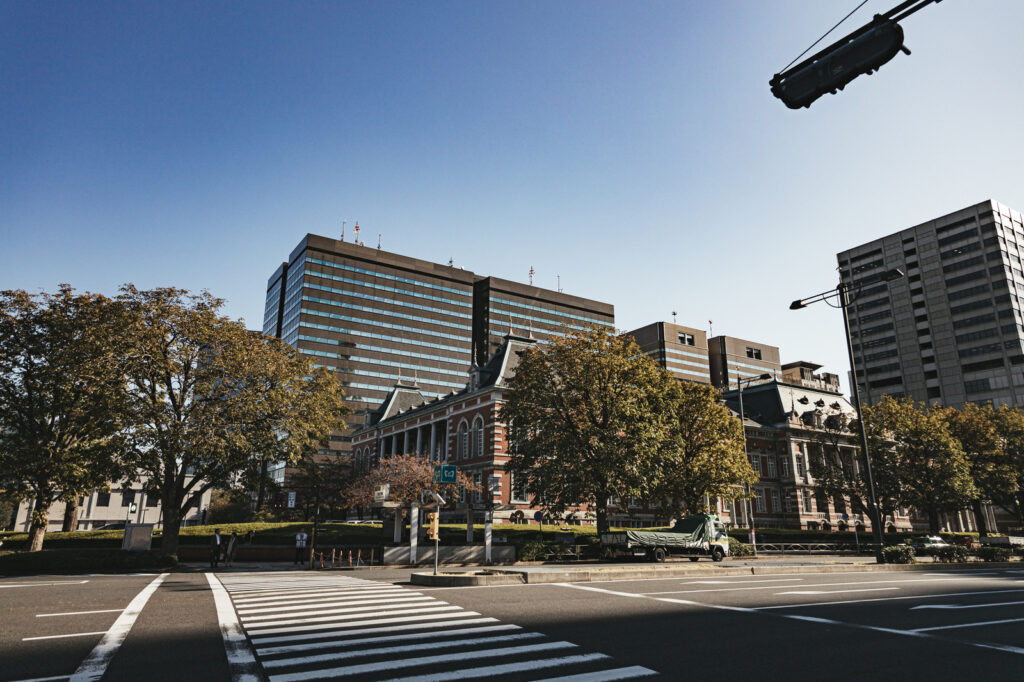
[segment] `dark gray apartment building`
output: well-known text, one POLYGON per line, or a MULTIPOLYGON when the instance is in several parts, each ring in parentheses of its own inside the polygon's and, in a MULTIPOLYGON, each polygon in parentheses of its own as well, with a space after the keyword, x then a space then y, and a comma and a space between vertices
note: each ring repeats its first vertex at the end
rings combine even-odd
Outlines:
POLYGON ((922 401, 960 407, 967 402, 1002 404, 1024 404, 1024 237, 1021 213, 990 199, 842 252, 837 255, 843 281, 851 284, 855 300, 849 309, 854 352, 863 399, 870 405, 885 395, 906 396, 922 401), (878 275, 895 268, 902 270, 906 277, 886 283, 878 275))
POLYGON ((701 330, 667 322, 656 322, 626 333, 635 340, 643 352, 678 379, 701 383, 710 384, 711 380, 707 334, 701 330))
POLYGON ((737 381, 769 373, 775 381, 781 378, 782 369, 778 347, 728 336, 716 336, 708 340, 708 347, 711 380, 713 385, 724 390, 737 389, 737 381))
MULTIPOLYGON (((510 331, 544 342, 567 327, 577 330, 587 324, 615 325, 613 306, 554 291, 476 275, 468 270, 422 260, 308 233, 268 280, 263 334, 278 337, 336 373, 355 412, 348 418, 351 426, 362 426, 366 412, 378 407, 398 382, 414 386, 428 399, 442 397, 464 388, 475 355, 481 366, 510 331)), ((330 436, 329 452, 351 453, 350 430, 330 436)))

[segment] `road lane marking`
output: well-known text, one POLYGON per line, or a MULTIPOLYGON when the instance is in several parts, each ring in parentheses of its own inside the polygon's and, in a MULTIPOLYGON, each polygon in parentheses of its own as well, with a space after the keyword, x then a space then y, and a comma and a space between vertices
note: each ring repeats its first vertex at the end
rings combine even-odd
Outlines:
MULTIPOLYGON (((964 578, 949 577, 943 578, 939 577, 924 579, 899 579, 822 583, 814 585, 806 585, 807 589, 818 587, 826 588, 838 586, 853 586, 879 584, 904 584, 942 582, 964 582, 964 578)), ((719 588, 692 590, 685 590, 663 591, 643 594, 657 595, 668 594, 695 594, 721 592, 769 590, 778 589, 778 585, 751 587, 719 588)))
MULTIPOLYGON (((489 617, 463 619, 455 621, 445 620, 430 622, 416 622, 380 627, 373 627, 349 629, 347 624, 342 625, 347 629, 310 632, 296 635, 291 635, 263 637, 253 636, 252 640, 257 647, 258 652, 263 651, 259 647, 265 644, 306 641, 310 642, 331 637, 377 634, 385 632, 407 632, 413 630, 425 630, 485 623, 497 623, 497 619, 489 617)), ((407 619, 391 619, 391 621, 406 620, 407 619)), ((371 622, 389 622, 384 620, 371 622)))
MULTIPOLYGON (((519 625, 509 624, 502 624, 493 626, 447 629, 449 630, 370 637, 359 637, 341 640, 323 641, 272 647, 257 648, 257 653, 262 657, 282 654, 299 653, 321 649, 339 649, 364 644, 435 639, 460 635, 481 634, 522 629, 519 625)), ((449 623, 433 624, 433 626, 449 626, 449 623)), ((346 636, 351 633, 339 633, 346 636)))
POLYGON ((950 604, 925 605, 921 605, 913 607, 909 610, 936 609, 972 609, 1024 604, 1024 601, 1013 601, 1009 602, 1002 602, 962 605, 950 604))
POLYGON ((139 615, 152 595, 169 574, 162 573, 152 581, 136 595, 111 626, 71 677, 71 682, 86 682, 102 678, 110 662, 124 641, 139 615))
POLYGON ((537 682, 614 682, 612 681, 655 675, 659 673, 640 666, 627 667, 604 671, 578 674, 578 675, 563 676, 554 678, 547 678, 537 682))
POLYGON ((1019 593, 1024 592, 1022 589, 1012 589, 1008 590, 999 590, 964 592, 923 595, 912 595, 893 597, 885 597, 851 600, 842 600, 822 602, 816 602, 776 605, 756 607, 756 610, 765 610, 799 608, 807 607, 852 604, 886 601, 941 598, 959 596, 970 596, 992 594, 1019 593))
POLYGON ((257 663, 236 615, 229 596, 216 576, 212 573, 207 573, 206 577, 213 594, 217 616, 228 661, 232 682, 257 682, 261 679, 257 663))
MULTIPOLYGON (((264 635, 268 635, 301 632, 307 633, 322 630, 355 626, 442 619, 453 619, 468 618, 481 615, 480 613, 471 611, 458 611, 460 612, 432 613, 420 615, 408 615, 390 618, 380 618, 372 617, 367 620, 347 622, 289 626, 283 627, 271 627, 245 628, 254 641, 264 635)), ((363 614, 370 616, 374 614, 363 614)))
POLYGON ((433 606, 423 605, 415 608, 396 609, 392 610, 355 613, 333 616, 322 616, 263 621, 252 623, 247 619, 241 619, 247 630, 257 629, 261 630, 268 627, 289 626, 320 623, 333 623, 335 627, 341 625, 340 621, 361 618, 367 618, 380 616, 461 611, 461 607, 455 606, 433 606))
POLYGON ((854 589, 842 590, 822 591, 810 590, 794 591, 778 592, 777 595, 814 595, 837 594, 854 593, 858 592, 899 590, 903 588, 895 587, 886 587, 882 588, 872 588, 854 589))
POLYGON ((496 636, 469 638, 414 644, 364 649, 334 653, 266 660, 262 660, 263 668, 268 669, 286 667, 294 665, 302 665, 378 655, 388 655, 428 650, 432 650, 484 644, 496 644, 515 641, 540 638, 546 636, 538 632, 526 632, 496 636))
POLYGON ((263 597, 247 599, 233 598, 234 603, 239 606, 257 606, 265 604, 280 604, 313 602, 329 598, 368 598, 392 595, 406 591, 401 588, 376 591, 364 591, 354 594, 342 591, 319 591, 311 595, 307 594, 300 596, 285 595, 276 597, 263 597))
POLYGON ((90 580, 81 580, 79 581, 40 582, 38 583, 8 583, 6 584, 0 583, 0 589, 23 587, 52 586, 57 585, 76 585, 88 583, 90 580))
MULTIPOLYGON (((450 662, 485 658, 511 656, 578 647, 567 640, 536 644, 467 651, 449 654, 383 661, 335 668, 304 671, 286 674, 270 676, 270 682, 300 682, 304 680, 329 678, 339 676, 355 675, 450 662)), ((444 679, 450 679, 445 672, 444 679)), ((493 670, 494 666, 487 667, 493 670)))
MULTIPOLYGON (((96 632, 88 632, 46 636, 28 637, 22 639, 22 641, 30 641, 54 639, 76 637, 101 635, 106 634, 106 631, 100 631, 96 632)), ((63 676, 67 678, 71 676, 63 676)))
POLYGON ((1012 619, 1006 619, 978 622, 919 628, 912 630, 914 632, 925 632, 941 630, 965 628, 1002 624, 1007 623, 1024 622, 1024 618, 1014 618, 1012 619))
POLYGON ((36 618, 47 617, 67 616, 74 615, 82 615, 98 613, 110 613, 123 611, 123 609, 107 609, 105 610, 95 610, 89 611, 69 612, 42 614, 36 614, 36 618))
MULTIPOLYGON (((484 678, 533 670, 571 665, 609 659, 610 657, 604 654, 586 654, 574 656, 537 660, 450 671, 435 674, 391 679, 390 682, 434 682, 461 679, 484 678)), ((607 678, 587 676, 581 679, 595 680, 607 678)), ((658 674, 652 671, 648 674, 658 674)))
POLYGON ((330 601, 300 605, 278 606, 249 609, 238 608, 238 612, 246 621, 263 619, 275 616, 260 615, 256 614, 279 614, 287 616, 291 612, 313 613, 318 612, 342 612, 380 608, 384 605, 393 604, 401 605, 412 604, 419 602, 435 601, 434 597, 424 596, 410 596, 408 597, 394 597, 385 599, 330 601), (347 606, 352 608, 339 609, 333 607, 347 606))
POLYGON ((41 678, 35 678, 12 681, 13 682, 48 682, 65 681, 69 679, 70 675, 64 675, 60 676, 57 676, 41 678))
MULTIPOLYGON (((699 584, 716 585, 735 584, 739 581, 721 579, 719 580, 702 580, 683 582, 679 583, 680 585, 699 584)), ((774 579, 743 580, 741 584, 760 583, 804 581, 804 578, 776 578, 774 579)))

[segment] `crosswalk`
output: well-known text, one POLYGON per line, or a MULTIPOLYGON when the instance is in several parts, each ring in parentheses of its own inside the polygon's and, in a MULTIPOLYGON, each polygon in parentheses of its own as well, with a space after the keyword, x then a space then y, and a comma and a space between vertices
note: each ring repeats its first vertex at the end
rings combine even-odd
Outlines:
POLYGON ((491 678, 569 682, 622 680, 657 675, 655 671, 639 666, 619 666, 609 655, 583 650, 575 643, 558 640, 400 586, 342 575, 316 574, 229 574, 219 575, 269 682, 345 679, 414 682, 491 678))

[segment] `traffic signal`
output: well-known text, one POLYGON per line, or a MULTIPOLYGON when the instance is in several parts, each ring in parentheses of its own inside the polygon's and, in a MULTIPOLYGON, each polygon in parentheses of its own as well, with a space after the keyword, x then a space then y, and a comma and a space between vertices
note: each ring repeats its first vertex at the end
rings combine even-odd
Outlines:
POLYGON ((902 27, 894 20, 876 16, 875 20, 792 68, 775 75, 769 82, 772 94, 783 101, 791 110, 807 106, 826 93, 836 93, 861 74, 870 74, 892 59, 901 50, 910 53, 903 45, 904 35, 902 27))
POLYGON ((137 510, 137 503, 133 502, 132 502, 129 509, 130 513, 135 513, 137 510))
POLYGON ((427 516, 427 535, 428 539, 435 540, 439 540, 439 516, 438 512, 429 512, 427 516))

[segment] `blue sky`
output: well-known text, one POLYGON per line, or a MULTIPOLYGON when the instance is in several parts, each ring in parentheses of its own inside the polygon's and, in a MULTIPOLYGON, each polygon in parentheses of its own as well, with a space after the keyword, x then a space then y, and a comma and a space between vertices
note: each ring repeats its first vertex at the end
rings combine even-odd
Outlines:
MULTIPOLYGON (((945 0, 903 21, 911 56, 899 55, 884 68, 801 111, 791 111, 770 95, 767 80, 855 5, 854 0, 655 2, 371 2, 52 3, 15 1, 0 6, 0 288, 51 289, 64 280, 77 288, 113 294, 121 283, 208 290, 228 300, 228 313, 260 328, 266 279, 306 232, 335 235, 359 221, 365 242, 388 250, 520 281, 534 268, 537 284, 611 302, 623 330, 678 315, 679 323, 781 346, 783 361, 813 360, 844 376, 847 368, 840 313, 822 305, 790 313, 789 301, 836 285, 836 252, 991 197, 1024 211, 1022 97, 1024 2, 945 0)), ((836 33, 850 31, 897 2, 872 0, 836 33)))

